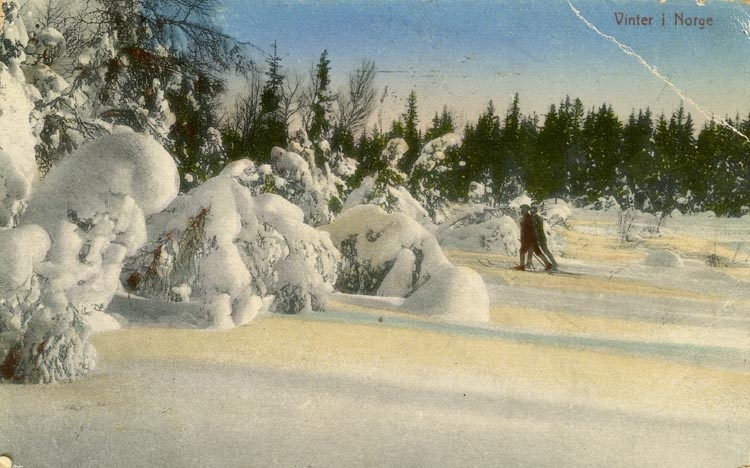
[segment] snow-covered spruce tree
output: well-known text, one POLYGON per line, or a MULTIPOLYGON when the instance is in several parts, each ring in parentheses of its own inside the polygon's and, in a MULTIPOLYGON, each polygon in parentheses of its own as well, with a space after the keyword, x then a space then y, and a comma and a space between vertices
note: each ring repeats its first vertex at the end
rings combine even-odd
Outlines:
POLYGON ((183 173, 189 176, 183 181, 186 188, 191 185, 187 180, 197 181, 221 170, 226 161, 224 153, 206 153, 207 137, 218 124, 217 97, 224 89, 225 71, 231 68, 244 69, 249 65, 240 46, 216 26, 215 21, 220 6, 218 0, 118 0, 112 1, 90 0, 87 16, 90 23, 98 25, 85 40, 70 82, 70 90, 59 100, 48 101, 40 110, 40 158, 56 161, 80 144, 79 134, 86 142, 110 130, 101 123, 127 126, 155 137, 175 156, 183 173))
POLYGON ((22 212, 27 201, 38 178, 38 173, 34 157, 34 151, 35 139, 30 129, 29 117, 32 107, 25 91, 24 83, 12 75, 4 64, 0 63, 0 229, 16 225, 18 217, 22 212))
MULTIPOLYGON (((331 129, 331 118, 332 108, 335 98, 330 89, 330 61, 328 57, 328 51, 324 50, 321 54, 318 62, 310 71, 310 87, 302 96, 303 105, 304 109, 302 119, 306 132, 313 141, 327 138, 331 129)), ((321 167, 323 161, 319 160, 321 167)))
POLYGON ((23 67, 28 80, 39 92, 32 118, 35 134, 39 135, 36 150, 38 164, 43 172, 48 172, 51 167, 84 143, 112 132, 112 125, 99 117, 106 117, 111 107, 100 100, 100 94, 105 85, 105 75, 107 65, 115 53, 111 40, 105 35, 82 51, 76 62, 76 74, 69 83, 57 71, 56 64, 46 65, 38 55, 23 67))
POLYGON ((21 15, 21 4, 16 0, 3 0, 0 3, 3 13, 2 24, 2 30, 0 33, 0 62, 6 64, 11 75, 23 82, 23 75, 20 65, 24 63, 26 59, 25 49, 28 44, 29 39, 28 32, 21 15))
POLYGON ((397 138, 389 141, 380 156, 380 169, 373 175, 365 177, 358 188, 352 191, 346 199, 343 208, 343 212, 356 206, 369 204, 378 206, 387 213, 400 212, 420 222, 429 222, 429 214, 405 187, 407 176, 399 170, 399 163, 408 149, 405 139, 397 138))
POLYGON ((146 239, 145 216, 162 210, 177 194, 179 181, 175 165, 170 155, 155 141, 149 137, 132 133, 119 133, 103 137, 83 146, 50 171, 40 188, 33 195, 20 220, 21 229, 27 229, 31 236, 42 238, 42 232, 49 236, 49 248, 42 262, 33 261, 35 278, 39 285, 38 300, 26 322, 23 334, 15 348, 12 378, 23 382, 40 383, 73 380, 90 372, 95 366, 96 354, 89 340, 91 329, 117 328, 117 322, 103 312, 118 287, 120 272, 124 258, 138 249, 146 239))
POLYGON ((480 276, 474 271, 452 265, 442 252, 435 237, 424 227, 402 213, 387 213, 375 205, 360 205, 347 210, 331 224, 322 228, 331 234, 331 238, 342 255, 341 270, 336 284, 338 290, 353 293, 406 298, 403 304, 404 309, 421 314, 434 315, 462 320, 487 321, 489 313, 489 301, 486 288, 480 276))
POLYGON ((258 173, 250 160, 239 160, 228 165, 222 173, 178 198, 163 212, 151 217, 148 225, 149 241, 140 252, 127 260, 121 279, 133 293, 161 300, 187 300, 199 302, 215 328, 225 328, 243 324, 264 310, 281 313, 297 313, 322 309, 336 279, 339 255, 326 235, 303 223, 303 211, 278 195, 267 193, 255 195, 239 182, 258 173))
POLYGON ((445 220, 446 216, 445 211, 450 200, 461 196, 466 197, 468 193, 458 194, 452 192, 451 186, 459 176, 459 170, 466 162, 458 160, 459 154, 456 150, 461 144, 461 139, 458 135, 451 133, 435 139, 425 144, 419 157, 414 164, 409 176, 410 186, 415 197, 428 212, 433 222, 439 223, 445 220))

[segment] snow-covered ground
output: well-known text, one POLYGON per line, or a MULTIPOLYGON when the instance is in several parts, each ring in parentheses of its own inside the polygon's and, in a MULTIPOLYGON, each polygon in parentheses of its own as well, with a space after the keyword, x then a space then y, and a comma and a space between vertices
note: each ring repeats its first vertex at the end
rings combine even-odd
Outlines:
POLYGON ((518 259, 506 253, 446 251, 449 261, 481 273, 490 298, 490 322, 458 322, 444 317, 404 313, 403 298, 334 294, 326 310, 298 315, 264 315, 240 328, 207 331, 199 308, 177 303, 164 308, 151 301, 119 295, 108 310, 128 326, 93 337, 100 360, 96 372, 78 382, 40 386, 4 385, 0 388, 0 452, 9 452, 18 466, 133 467, 174 466, 239 467, 498 467, 738 467, 750 461, 750 219, 730 220, 702 216, 655 218, 641 214, 625 227, 617 212, 574 210, 566 225, 553 226, 559 238, 557 258, 563 273, 555 275, 509 270, 518 259))

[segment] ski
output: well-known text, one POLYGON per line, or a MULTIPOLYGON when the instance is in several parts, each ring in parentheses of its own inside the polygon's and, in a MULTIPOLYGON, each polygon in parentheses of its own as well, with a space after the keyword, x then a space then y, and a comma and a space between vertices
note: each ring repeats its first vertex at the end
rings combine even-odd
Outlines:
POLYGON ((557 269, 550 270, 533 268, 521 270, 517 269, 517 266, 510 266, 496 263, 488 259, 476 259, 481 266, 488 268, 500 269, 505 268, 515 271, 531 273, 546 273, 552 275, 560 275, 574 277, 578 277, 583 276, 583 273, 573 272, 557 269))

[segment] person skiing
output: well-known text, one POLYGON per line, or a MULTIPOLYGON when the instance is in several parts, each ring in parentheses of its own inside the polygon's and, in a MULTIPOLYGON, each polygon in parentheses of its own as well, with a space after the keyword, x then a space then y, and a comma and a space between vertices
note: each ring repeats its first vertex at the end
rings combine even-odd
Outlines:
POLYGON ((552 269, 556 270, 558 266, 556 261, 553 255, 550 251, 547 244, 547 240, 544 228, 544 221, 541 215, 538 211, 538 207, 536 205, 532 205, 530 210, 537 242, 540 248, 544 253, 546 257, 552 265, 552 269))
POLYGON ((529 254, 529 260, 532 252, 538 256, 543 262, 546 270, 551 270, 554 266, 549 262, 540 248, 537 240, 532 217, 530 211, 530 205, 524 204, 520 206, 521 214, 520 228, 521 238, 521 246, 519 252, 520 260, 519 265, 514 269, 522 271, 526 269, 526 255, 529 254))

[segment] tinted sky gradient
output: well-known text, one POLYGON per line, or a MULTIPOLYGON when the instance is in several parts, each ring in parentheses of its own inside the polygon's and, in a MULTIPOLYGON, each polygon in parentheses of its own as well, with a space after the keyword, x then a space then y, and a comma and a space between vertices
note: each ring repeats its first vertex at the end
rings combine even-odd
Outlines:
MULTIPOLYGON (((365 59, 374 60, 380 72, 377 79, 378 89, 389 89, 382 110, 384 124, 403 111, 405 99, 412 88, 416 91, 423 125, 445 104, 462 118, 474 121, 492 99, 501 115, 518 91, 523 112, 543 114, 567 95, 581 98, 587 108, 610 102, 623 120, 634 109, 650 107, 655 114, 672 112, 680 103, 680 97, 633 58, 624 54, 617 46, 596 34, 576 17, 566 0, 460 0, 389 0, 373 1, 339 0, 229 0, 226 21, 228 32, 267 51, 276 40, 285 70, 305 73, 327 48, 335 86, 341 86, 347 73, 365 59)), ((721 117, 750 114, 750 90, 746 81, 750 74, 750 37, 742 30, 750 15, 750 8, 742 2, 710 1, 703 7, 690 0, 570 1, 598 29, 631 47, 698 104, 721 117), (631 16, 654 17, 651 26, 617 25, 615 12, 631 16), (703 27, 673 24, 675 16, 713 18, 713 25, 703 27)), ((705 119, 687 102, 685 106, 700 123, 705 119)))

